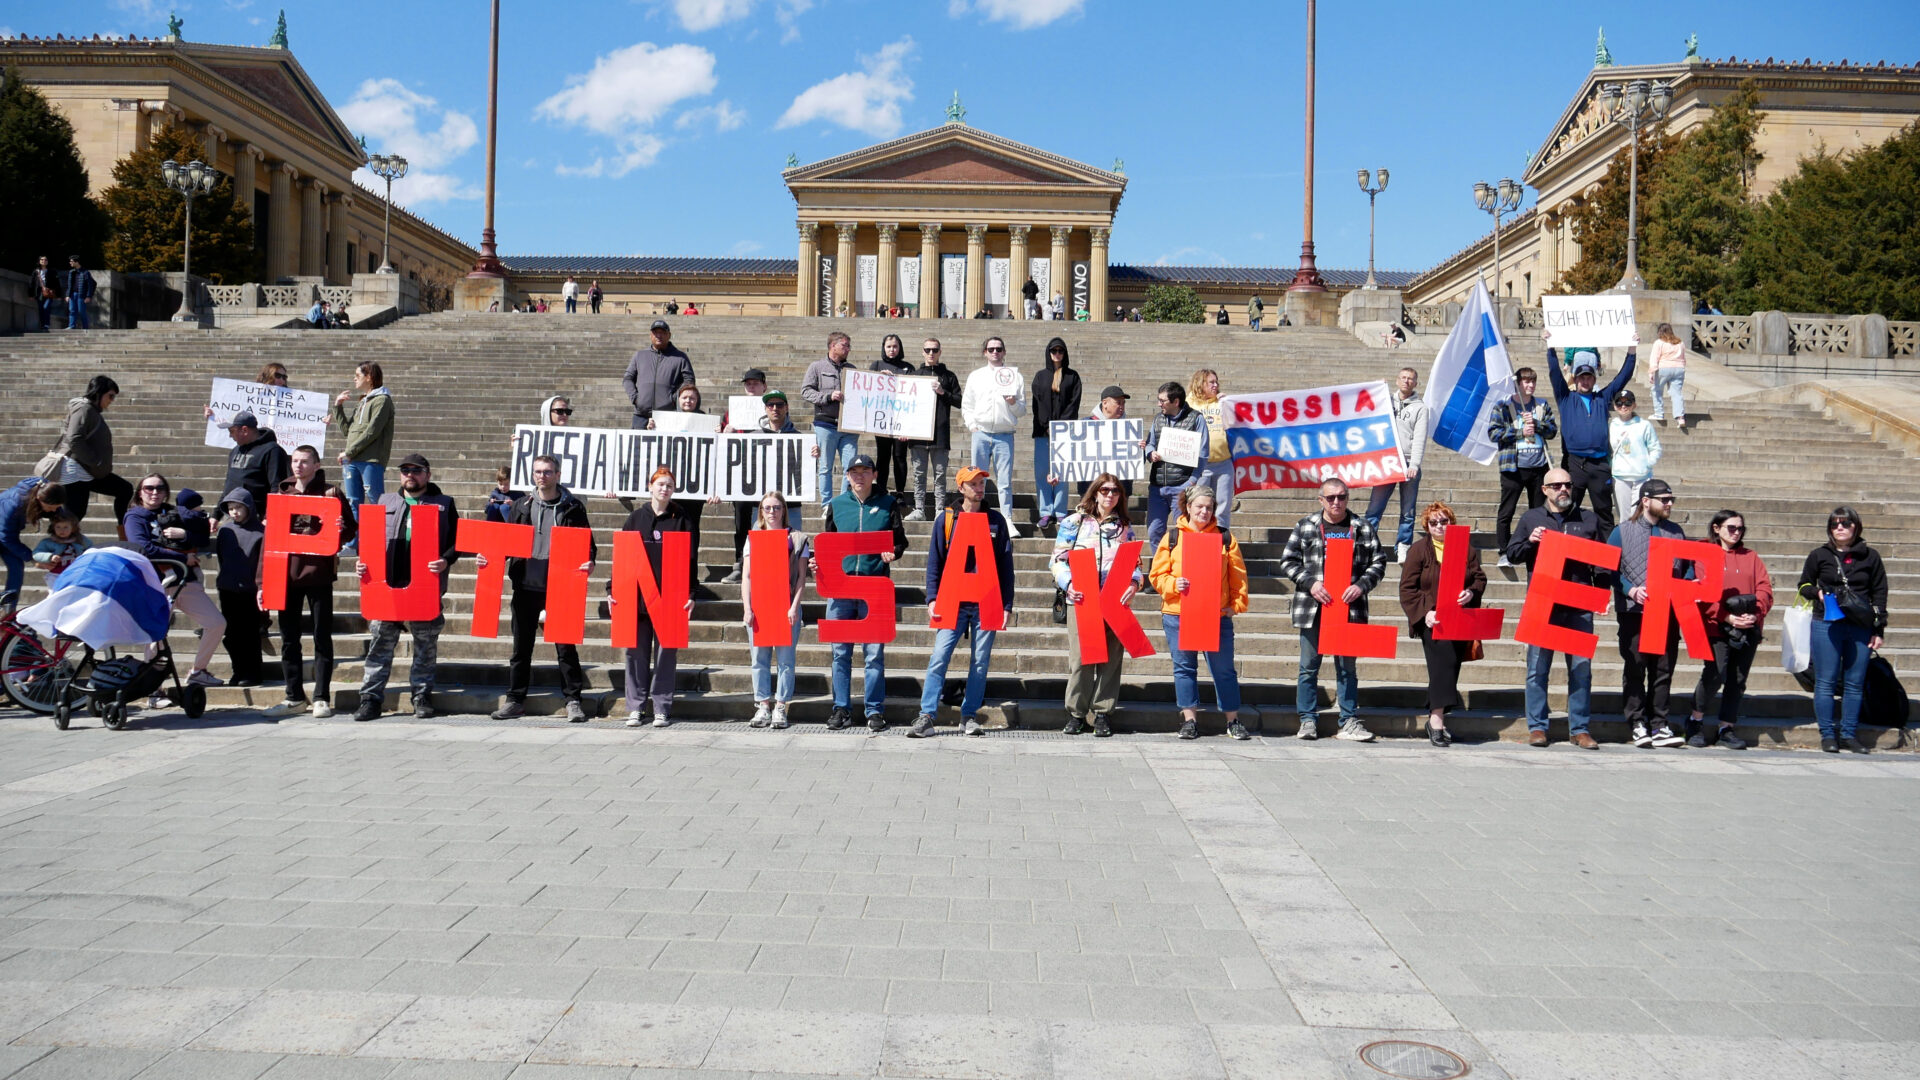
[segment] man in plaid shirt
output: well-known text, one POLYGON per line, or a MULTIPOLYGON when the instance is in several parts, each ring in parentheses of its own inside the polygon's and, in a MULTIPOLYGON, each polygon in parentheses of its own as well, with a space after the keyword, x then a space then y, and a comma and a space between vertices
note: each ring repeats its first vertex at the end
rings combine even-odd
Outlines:
MULTIPOLYGON (((1352 539, 1353 545, 1351 584, 1340 598, 1356 623, 1367 621, 1367 595, 1383 579, 1387 558, 1373 529, 1362 519, 1349 513, 1349 485, 1337 478, 1327 478, 1320 487, 1322 510, 1299 521, 1286 541, 1280 571, 1296 585, 1291 607, 1292 624, 1299 630, 1300 651, 1296 699, 1300 740, 1317 739, 1317 679, 1322 657, 1318 647, 1320 607, 1336 602, 1323 583, 1327 540, 1352 539)), ((1355 657, 1336 657, 1335 663, 1340 726, 1336 738, 1367 743, 1376 737, 1359 721, 1357 667, 1355 657)))

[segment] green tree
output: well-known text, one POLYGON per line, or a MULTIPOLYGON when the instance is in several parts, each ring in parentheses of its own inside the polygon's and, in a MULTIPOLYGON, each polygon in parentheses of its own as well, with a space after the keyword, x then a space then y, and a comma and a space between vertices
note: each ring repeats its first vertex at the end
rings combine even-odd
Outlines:
POLYGON ((1686 290, 1697 300, 1703 297, 1724 308, 1735 285, 1735 262, 1754 219, 1751 191, 1754 171, 1762 156, 1755 146, 1757 133, 1765 114, 1759 110, 1760 94, 1753 80, 1748 80, 1725 102, 1715 107, 1704 123, 1677 141, 1652 177, 1651 194, 1640 203, 1643 239, 1640 263, 1651 289, 1686 290))
MULTIPOLYGON (((1582 257, 1562 274, 1551 293, 1578 295, 1595 294, 1615 287, 1625 270, 1631 144, 1617 151, 1603 179, 1570 216, 1571 237, 1581 245, 1582 257)), ((1638 192, 1640 223, 1644 230, 1652 187, 1661 164, 1670 149, 1664 122, 1657 122, 1642 131, 1639 141, 1638 192)))
MULTIPOLYGON (((170 158, 183 164, 199 158, 203 145, 189 132, 171 125, 155 133, 148 147, 129 155, 114 165, 114 183, 100 198, 112 224, 106 247, 106 265, 123 272, 178 272, 182 264, 186 209, 184 196, 166 185, 161 174, 161 162, 170 158)), ((251 225, 247 211, 235 204, 232 178, 222 174, 212 192, 195 197, 192 243, 192 273, 219 283, 238 283, 250 280, 254 263, 251 225)))
POLYGON ((1206 311, 1205 305, 1191 287, 1178 285, 1150 285, 1147 290, 1146 300, 1141 309, 1143 321, 1161 323, 1201 323, 1205 321, 1206 311))
POLYGON ((89 267, 98 267, 106 229, 105 217, 89 195, 89 177, 76 146, 71 123, 53 107, 39 91, 23 82, 16 69, 0 73, 0 207, 5 207, 6 226, 0 229, 0 267, 27 273, 44 254, 55 269, 65 269, 67 256, 78 254, 89 267))
POLYGON ((1801 161, 1798 173, 1784 181, 1757 210, 1737 265, 1738 284, 1730 310, 1769 310, 1846 314, 1878 313, 1891 320, 1920 320, 1920 122, 1881 144, 1842 155, 1819 154, 1801 161))

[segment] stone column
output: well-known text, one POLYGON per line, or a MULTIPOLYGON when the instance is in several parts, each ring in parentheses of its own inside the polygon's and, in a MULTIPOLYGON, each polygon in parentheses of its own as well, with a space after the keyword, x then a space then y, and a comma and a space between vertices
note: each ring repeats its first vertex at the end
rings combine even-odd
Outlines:
MULTIPOLYGON (((256 165, 264 156, 264 152, 256 145, 249 143, 241 143, 234 148, 234 174, 235 202, 251 217, 254 211, 254 198, 257 188, 256 165)), ((256 230, 259 223, 254 222, 256 230)))
POLYGON ((1023 296, 1020 291, 1030 274, 1027 242, 1030 226, 1022 224, 1008 226, 1010 235, 1009 304, 1015 308, 1016 318, 1024 320, 1027 316, 1023 296))
POLYGON ((858 222, 837 222, 835 226, 837 239, 835 275, 835 315, 844 303, 849 314, 853 313, 854 245, 858 222))
POLYGON ((897 243, 898 223, 883 222, 877 225, 878 241, 876 299, 877 307, 883 310, 894 305, 897 280, 897 243))
POLYGON ((963 317, 971 318, 985 306, 985 279, 986 273, 984 243, 985 234, 989 226, 985 224, 968 224, 964 226, 967 240, 967 258, 965 288, 965 309, 963 317))
POLYGON ((279 278, 293 276, 296 270, 296 251, 293 230, 292 184, 297 171, 290 163, 279 161, 270 164, 270 185, 267 230, 267 284, 276 284, 279 278))
POLYGON ((797 223, 798 239, 798 252, 796 302, 798 315, 813 315, 817 312, 818 255, 817 242, 818 222, 801 221, 797 223))
POLYGON ((354 198, 350 193, 342 192, 328 196, 329 214, 327 233, 327 257, 326 276, 329 283, 337 285, 351 285, 354 268, 349 264, 348 245, 351 237, 350 212, 354 198))
POLYGON ((921 318, 937 319, 940 315, 939 305, 941 297, 940 240, 942 225, 938 222, 924 222, 919 225, 921 236, 919 313, 921 318))
POLYGON ((323 278, 325 267, 323 202, 326 191, 326 184, 318 178, 309 177, 302 184, 299 260, 299 276, 323 278))
POLYGON ((1558 245, 1559 217, 1554 214, 1542 214, 1539 229, 1539 271, 1538 292, 1543 292, 1554 287, 1559 274, 1558 245))
POLYGON ((1071 270, 1068 251, 1068 243, 1072 230, 1072 226, 1050 226, 1051 239, 1050 268, 1051 281, 1049 295, 1042 298, 1042 302, 1050 305, 1052 292, 1059 292, 1067 301, 1066 317, 1070 319, 1074 316, 1071 307, 1071 270))
POLYGON ((1108 243, 1111 231, 1110 227, 1092 227, 1090 231, 1091 240, 1090 261, 1089 303, 1092 321, 1106 321, 1107 297, 1108 243))
POLYGON ((226 139, 226 131, 213 123, 202 124, 203 149, 201 159, 208 166, 218 168, 220 146, 226 139))

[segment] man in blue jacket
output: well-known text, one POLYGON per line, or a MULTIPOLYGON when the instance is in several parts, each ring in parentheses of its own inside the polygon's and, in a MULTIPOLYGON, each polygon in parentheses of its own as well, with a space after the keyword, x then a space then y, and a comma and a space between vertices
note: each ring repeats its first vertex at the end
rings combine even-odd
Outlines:
POLYGON ((1571 475, 1573 507, 1578 508, 1589 498, 1603 537, 1614 529, 1613 482, 1611 466, 1610 405, 1616 394, 1629 383, 1636 363, 1636 349, 1629 346, 1622 368, 1604 390, 1597 390, 1598 354, 1593 348, 1578 348, 1568 351, 1574 385, 1570 388, 1554 349, 1547 347, 1547 364, 1560 414, 1560 430, 1563 446, 1562 467, 1571 475))
MULTIPOLYGON (((982 628, 978 603, 960 603, 952 628, 938 630, 925 676, 919 715, 907 734, 911 738, 925 738, 934 726, 951 657, 963 635, 970 635, 971 658, 961 711, 964 734, 977 737, 984 731, 975 717, 984 700, 986 679, 996 632, 982 628)), ((926 593, 930 609, 937 600, 945 568, 955 565, 947 559, 960 513, 986 513, 1002 606, 1010 612, 1014 598, 1014 573, 1010 528, 1003 514, 985 507, 987 473, 982 468, 962 467, 957 474, 960 501, 941 511, 936 520, 926 566, 926 593)))

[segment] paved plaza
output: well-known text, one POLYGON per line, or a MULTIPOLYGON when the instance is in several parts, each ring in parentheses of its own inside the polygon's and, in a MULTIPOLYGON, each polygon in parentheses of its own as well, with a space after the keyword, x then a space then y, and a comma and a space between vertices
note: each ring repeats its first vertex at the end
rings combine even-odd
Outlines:
POLYGON ((240 713, 194 725, 162 712, 121 733, 7 712, 0 727, 0 1076, 211 1080, 854 1077, 1309 1080, 1458 1073, 1419 1048, 1358 1053, 1393 1038, 1451 1050, 1476 1078, 1906 1080, 1920 1072, 1920 851, 1913 826, 1920 757, 1757 752, 1347 744, 1008 734, 976 739, 689 724, 658 732, 549 724, 267 721, 240 713))

